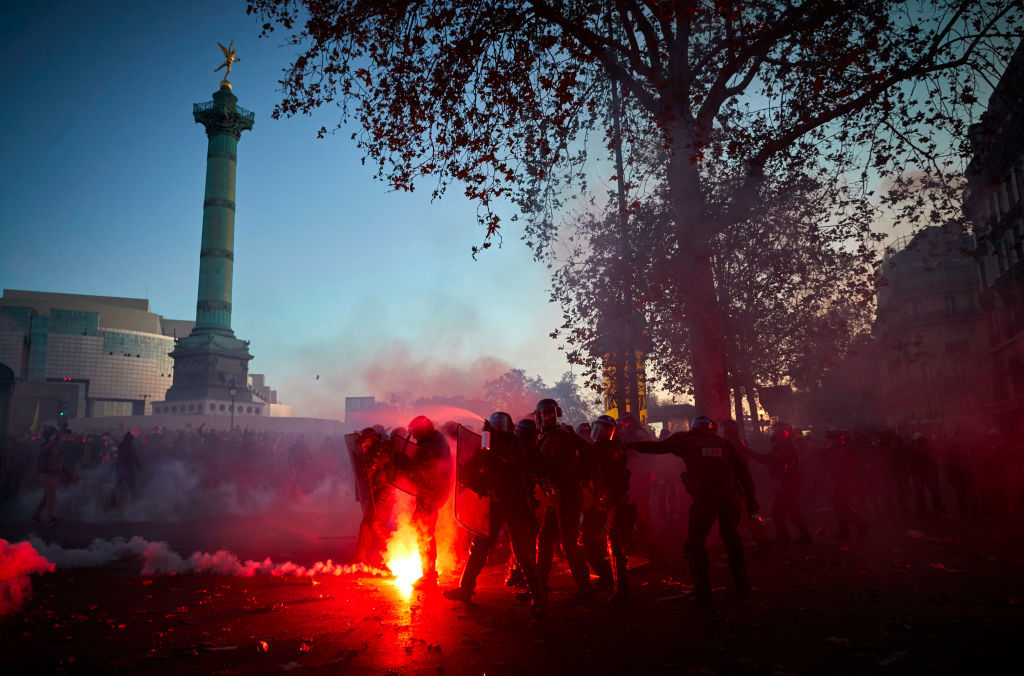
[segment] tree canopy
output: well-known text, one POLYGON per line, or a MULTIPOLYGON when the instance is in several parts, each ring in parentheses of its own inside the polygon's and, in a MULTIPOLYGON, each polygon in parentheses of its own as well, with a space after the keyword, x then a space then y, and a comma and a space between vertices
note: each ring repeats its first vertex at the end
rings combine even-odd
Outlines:
POLYGON ((682 319, 691 338, 689 360, 697 408, 717 418, 728 414, 726 313, 719 297, 712 258, 720 235, 765 209, 767 176, 827 169, 833 180, 859 186, 868 194, 875 179, 888 176, 894 189, 887 197, 903 218, 918 215, 921 207, 902 178, 909 165, 932 177, 958 168, 955 163, 986 77, 994 80, 1020 38, 1021 4, 1015 0, 751 0, 742 4, 720 0, 607 0, 603 2, 528 0, 249 0, 249 11, 264 16, 266 33, 282 27, 300 52, 283 77, 284 96, 274 115, 304 114, 331 101, 341 105, 341 123, 358 122, 355 138, 379 177, 399 190, 411 190, 427 179, 438 197, 454 183, 479 204, 486 248, 501 232, 495 204, 509 200, 526 219, 526 237, 542 258, 557 234, 566 203, 579 197, 595 177, 609 178, 604 155, 587 165, 592 131, 607 129, 607 84, 614 81, 621 94, 624 113, 636 121, 636 138, 661 150, 643 171, 643 180, 627 186, 630 206, 646 185, 663 190, 669 216, 663 221, 682 319))

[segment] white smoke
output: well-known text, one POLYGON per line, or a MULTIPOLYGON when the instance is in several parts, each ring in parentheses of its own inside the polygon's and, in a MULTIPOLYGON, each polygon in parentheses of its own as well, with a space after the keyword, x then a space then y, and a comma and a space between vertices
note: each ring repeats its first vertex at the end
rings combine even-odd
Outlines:
POLYGON ((200 573, 247 577, 258 575, 303 577, 361 574, 388 576, 390 572, 361 564, 337 564, 330 560, 317 562, 308 567, 289 562, 275 563, 269 558, 259 561, 250 560, 242 561, 234 554, 222 549, 212 553, 198 551, 186 558, 173 551, 166 542, 152 542, 136 535, 128 540, 117 538, 111 540, 95 539, 86 549, 66 549, 54 543, 47 543, 33 534, 26 545, 33 548, 59 569, 98 567, 126 560, 141 560, 141 575, 148 576, 200 573))
MULTIPOLYGON (((115 469, 111 463, 77 468, 74 483, 60 486, 57 496, 56 511, 64 520, 91 523, 118 522, 179 522, 212 517, 266 514, 331 514, 357 523, 360 515, 348 458, 335 451, 333 458, 321 452, 302 475, 294 473, 281 460, 266 453, 230 457, 198 457, 183 451, 164 452, 159 455, 143 447, 140 455, 143 466, 136 479, 137 487, 133 500, 125 487, 118 487, 115 469)), ((31 478, 26 487, 4 506, 2 519, 20 521, 33 512, 43 493, 31 478)))

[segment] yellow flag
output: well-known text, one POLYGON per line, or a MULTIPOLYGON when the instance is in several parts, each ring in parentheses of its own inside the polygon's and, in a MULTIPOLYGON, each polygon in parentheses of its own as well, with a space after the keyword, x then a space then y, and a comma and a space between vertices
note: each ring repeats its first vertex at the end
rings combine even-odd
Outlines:
POLYGON ((38 401, 35 410, 33 421, 29 429, 30 433, 35 433, 37 429, 38 425, 39 415, 39 409, 40 405, 38 401))

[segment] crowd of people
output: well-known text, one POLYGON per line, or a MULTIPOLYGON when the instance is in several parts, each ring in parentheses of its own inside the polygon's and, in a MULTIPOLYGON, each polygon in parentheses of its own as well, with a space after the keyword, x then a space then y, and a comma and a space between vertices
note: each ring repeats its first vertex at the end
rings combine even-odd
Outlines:
MULTIPOLYGON (((774 424, 768 437, 748 444, 734 420, 695 419, 685 431, 656 435, 629 414, 618 421, 606 415, 574 427, 563 422, 557 402, 547 399, 539 402, 533 417, 514 422, 507 412, 495 412, 483 423, 483 450, 456 463, 444 438, 457 439, 456 430, 438 435, 431 422, 420 416, 410 427, 426 426, 439 440, 429 453, 420 448, 408 456, 409 440, 422 438, 422 431, 371 427, 351 436, 353 464, 364 487, 364 514, 355 557, 372 565, 382 565, 397 489, 419 496, 424 476, 439 487, 455 476, 459 489, 469 489, 490 501, 489 524, 474 535, 459 586, 443 592, 449 599, 470 602, 488 554, 503 535, 510 546, 509 579, 533 605, 544 605, 555 545, 559 546, 577 588, 569 603, 593 603, 597 592, 609 590, 614 604, 629 601, 627 553, 657 549, 651 519, 672 515, 665 505, 664 473, 653 472, 644 457, 672 454, 683 460, 681 479, 691 504, 684 509, 686 528, 677 523, 670 537, 681 538, 694 583, 693 601, 708 604, 711 593, 706 538, 717 521, 739 597, 748 597, 750 588, 739 530, 747 530, 759 556, 783 547, 812 545, 818 537, 862 540, 880 514, 914 513, 929 518, 945 517, 950 497, 962 517, 1024 512, 1024 465, 1009 440, 992 433, 968 446, 956 434, 938 449, 921 433, 905 438, 895 433, 833 430, 816 437, 781 421, 774 424), (761 515, 755 483, 770 497, 770 530, 761 515), (816 523, 809 523, 805 511, 813 510, 816 523)), ((422 542, 431 542, 441 496, 430 497, 427 519, 418 518, 422 542)), ((415 586, 422 588, 438 584, 432 558, 423 558, 424 577, 415 586)))
POLYGON ((713 420, 698 418, 690 430, 653 442, 636 419, 628 416, 618 422, 606 414, 575 429, 561 421, 562 412, 556 400, 542 399, 531 417, 515 422, 507 412, 495 412, 484 422, 479 449, 455 460, 446 439, 422 415, 411 422, 408 431, 368 427, 352 438, 352 457, 364 490, 364 518, 361 524, 356 555, 365 564, 382 565, 396 489, 415 495, 423 575, 413 586, 420 589, 437 585, 433 548, 433 528, 444 496, 434 488, 448 485, 454 470, 457 483, 487 500, 488 515, 473 537, 459 585, 443 593, 449 600, 471 601, 477 578, 504 527, 511 542, 510 581, 535 608, 545 604, 556 544, 568 564, 576 589, 568 603, 592 604, 600 591, 609 590, 611 603, 626 603, 630 598, 627 552, 643 516, 630 499, 631 486, 650 479, 642 473, 634 480, 631 475, 629 453, 678 455, 684 462, 683 480, 692 498, 685 550, 695 581, 694 598, 703 603, 710 601, 709 561, 704 541, 717 520, 741 597, 751 592, 737 529, 743 510, 755 515, 759 512, 753 481, 745 460, 731 442, 720 436, 713 420))
POLYGON ((41 484, 44 499, 31 517, 45 525, 58 525, 63 518, 91 521, 110 519, 175 521, 206 516, 256 513, 288 504, 307 502, 326 490, 325 498, 350 499, 351 472, 342 435, 310 435, 244 430, 215 430, 200 426, 175 430, 160 427, 110 430, 86 433, 52 427, 8 438, 0 462, 0 509, 5 519, 19 518, 18 509, 41 484))
POLYGON ((694 580, 694 601, 710 601, 709 561, 705 543, 716 521, 740 597, 751 592, 740 531, 747 532, 759 556, 781 547, 812 545, 817 538, 864 539, 878 519, 907 512, 934 519, 952 512, 970 519, 1024 513, 1024 462, 1018 443, 994 432, 969 437, 956 434, 935 443, 921 434, 833 430, 813 435, 778 421, 767 438, 743 434, 736 421, 697 418, 683 431, 662 430, 660 436, 628 414, 618 420, 606 415, 574 427, 564 422, 558 402, 544 398, 531 416, 517 421, 498 410, 484 421, 476 449, 463 450, 459 425, 416 416, 406 428, 369 427, 349 435, 308 436, 246 431, 139 429, 83 434, 52 428, 7 439, 0 467, 0 500, 9 519, 12 506, 36 505, 29 518, 53 527, 66 518, 81 518, 84 502, 109 514, 137 511, 140 519, 185 518, 203 513, 254 513, 274 505, 293 505, 316 493, 326 480, 340 487, 322 507, 330 510, 355 497, 363 509, 353 560, 378 568, 386 568, 385 551, 396 526, 396 491, 408 494, 421 557, 422 576, 414 585, 421 589, 438 586, 436 525, 454 490, 471 492, 487 513, 461 514, 454 500, 455 515, 470 533, 460 585, 443 593, 452 600, 470 602, 483 567, 496 550, 509 557, 508 582, 524 600, 543 606, 556 550, 564 557, 576 587, 570 603, 590 604, 605 590, 613 603, 630 601, 627 553, 653 555, 668 540, 681 543, 694 580), (151 499, 164 485, 177 497, 173 505, 151 499), (767 495, 771 506, 767 528, 757 497, 767 495), (63 487, 89 499, 57 501, 63 487), (690 495, 685 504, 677 498, 681 490, 690 495))

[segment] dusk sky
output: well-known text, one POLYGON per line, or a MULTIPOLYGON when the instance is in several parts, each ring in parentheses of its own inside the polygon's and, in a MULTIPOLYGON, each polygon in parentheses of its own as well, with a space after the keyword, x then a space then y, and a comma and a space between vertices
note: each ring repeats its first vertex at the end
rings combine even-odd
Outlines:
POLYGON ((175 319, 195 319, 207 137, 192 118, 192 104, 210 100, 224 72, 212 72, 224 59, 216 43, 234 41, 240 60, 229 77, 241 105, 257 114, 253 129, 239 143, 232 326, 239 337, 251 341, 251 372, 262 373, 299 416, 342 417, 344 396, 385 395, 408 384, 413 396, 477 392, 469 389, 515 366, 551 382, 569 367, 548 334, 559 324, 559 309, 547 301, 547 268, 533 262, 513 223, 506 224, 505 244, 473 262, 469 249, 482 240, 473 205, 454 187, 441 202, 430 203, 428 182, 414 194, 394 193, 372 178, 348 132, 318 141, 315 130, 338 121, 337 108, 327 107, 312 118, 271 120, 280 73, 294 54, 280 35, 258 40, 259 20, 245 15, 245 1, 4 3, 0 25, 0 62, 4 63, 0 150, 0 288, 148 298, 154 312, 175 319))

